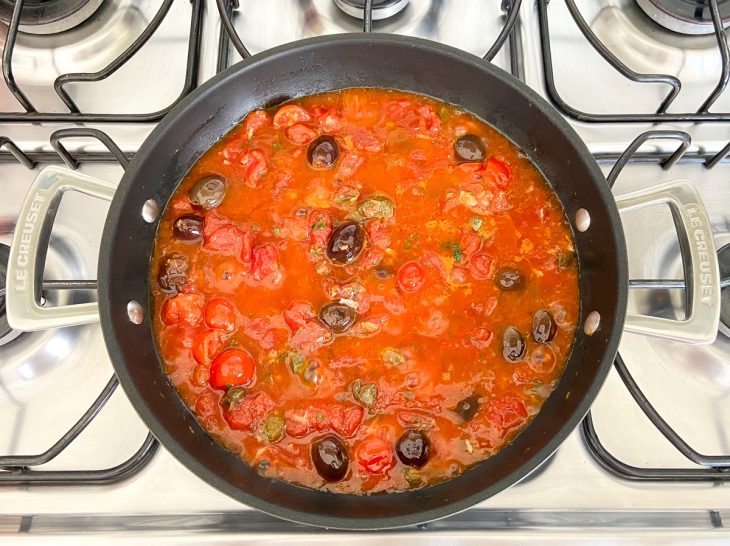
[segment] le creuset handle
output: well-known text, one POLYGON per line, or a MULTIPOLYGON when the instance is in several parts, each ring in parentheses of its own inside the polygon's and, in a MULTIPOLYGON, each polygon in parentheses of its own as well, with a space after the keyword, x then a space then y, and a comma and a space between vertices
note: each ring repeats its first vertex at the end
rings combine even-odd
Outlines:
POLYGON ((111 202, 118 185, 57 166, 49 166, 41 171, 32 184, 20 211, 11 246, 6 283, 6 312, 9 325, 14 329, 22 331, 31 331, 91 323, 99 320, 97 303, 86 303, 43 308, 40 303, 44 265, 53 223, 63 195, 66 191, 76 191, 111 202))
POLYGON ((630 313, 626 315, 624 331, 695 344, 708 344, 714 341, 718 331, 720 311, 720 277, 716 251, 709 218, 699 194, 688 181, 676 180, 615 197, 620 212, 626 212, 656 205, 667 205, 672 213, 679 241, 685 274, 687 301, 687 317, 682 321, 630 313))

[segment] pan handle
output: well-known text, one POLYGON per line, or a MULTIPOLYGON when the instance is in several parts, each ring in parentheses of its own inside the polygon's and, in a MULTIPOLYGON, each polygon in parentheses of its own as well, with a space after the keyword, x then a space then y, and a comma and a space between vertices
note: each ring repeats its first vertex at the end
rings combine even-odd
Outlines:
POLYGON ((688 181, 676 180, 619 196, 615 199, 621 213, 654 205, 667 204, 671 210, 678 236, 686 279, 687 315, 686 320, 675 320, 636 314, 627 314, 624 327, 625 331, 694 344, 709 344, 715 340, 719 326, 720 306, 720 277, 716 250, 709 217, 698 193, 688 181))
POLYGON ((41 171, 32 184, 20 211, 11 246, 6 283, 6 312, 9 325, 14 329, 22 331, 31 331, 91 323, 99 320, 97 302, 44 308, 40 304, 41 286, 47 250, 54 220, 63 195, 67 191, 76 191, 111 202, 118 185, 56 166, 49 166, 41 171))

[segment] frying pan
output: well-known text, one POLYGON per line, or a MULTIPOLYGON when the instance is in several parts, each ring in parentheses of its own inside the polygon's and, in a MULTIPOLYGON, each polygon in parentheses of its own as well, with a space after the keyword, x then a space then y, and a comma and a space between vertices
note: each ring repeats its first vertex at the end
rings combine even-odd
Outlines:
POLYGON ((420 523, 457 513, 514 484, 542 463, 562 442, 588 410, 610 367, 623 330, 697 343, 713 341, 719 320, 719 273, 709 220, 699 197, 688 183, 677 181, 614 199, 596 162, 573 130, 549 104, 515 78, 470 54, 425 40, 389 35, 350 34, 304 40, 269 50, 229 68, 189 95, 151 132, 117 186, 52 165, 40 173, 25 201, 14 234, 8 279, 7 314, 12 327, 29 330, 91 322, 100 318, 106 346, 123 389, 150 430, 177 459, 209 484, 243 503, 288 520, 327 527, 354 529, 390 528, 420 523), (383 87, 424 94, 466 108, 497 128, 525 152, 554 188, 571 222, 580 271, 581 310, 573 349, 559 383, 531 423, 502 451, 453 479, 425 488, 406 492, 357 496, 313 490, 260 476, 242 460, 213 441, 181 401, 162 368, 150 324, 149 266, 160 213, 182 178, 199 157, 253 109, 266 107, 290 98, 350 87, 383 87), (629 210, 657 204, 667 204, 673 213, 685 264, 688 317, 684 322, 627 314, 627 253, 618 208, 629 210), (52 221, 64 191, 78 191, 112 201, 104 229, 98 268, 98 303, 45 309, 39 305, 39 289, 52 221))

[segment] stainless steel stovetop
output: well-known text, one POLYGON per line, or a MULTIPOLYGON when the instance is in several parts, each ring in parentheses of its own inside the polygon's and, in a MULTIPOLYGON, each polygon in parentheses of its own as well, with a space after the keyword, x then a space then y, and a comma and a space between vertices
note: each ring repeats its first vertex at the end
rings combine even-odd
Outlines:
MULTIPOLYGON (((389 539, 425 544, 691 544, 730 543, 730 489, 725 471, 692 463, 652 424, 627 387, 633 381, 666 424, 696 451, 706 455, 730 454, 730 331, 724 326, 712 346, 692 346, 625 333, 620 349, 623 364, 611 373, 586 420, 542 467, 520 483, 460 515, 414 528, 375 534, 340 533, 306 528, 268 517, 235 502, 194 477, 151 439, 120 389, 115 389, 99 326, 93 325, 0 336, 0 469, 0 540, 9 543, 216 543, 381 543, 389 539), (28 469, 29 461, 11 457, 45 452, 65 436, 90 407, 87 426, 49 462, 28 469), (107 403, 93 405, 100 395, 107 403)), ((374 1, 397 14, 373 22, 372 30, 422 36, 484 56, 505 26, 509 9, 519 10, 512 31, 492 62, 516 75, 561 108, 608 174, 629 145, 643 134, 644 143, 629 155, 613 189, 616 195, 672 179, 687 179, 699 190, 709 211, 718 250, 730 244, 730 127, 730 96, 719 83, 728 68, 725 32, 715 32, 709 7, 703 8, 704 26, 683 22, 678 29, 711 34, 681 35, 652 21, 645 12, 674 2, 653 0, 526 0, 522 1, 467 0, 374 1), (682 89, 668 107, 665 100, 676 81, 682 89), (665 74, 642 83, 630 80, 636 74, 665 74), (687 146, 681 158, 674 150, 687 146)), ((34 177, 44 165, 61 162, 60 152, 83 173, 117 182, 123 170, 110 151, 131 156, 170 105, 187 92, 241 57, 223 32, 219 4, 251 54, 313 34, 362 31, 363 22, 340 11, 356 0, 242 0, 237 8, 223 0, 105 0, 74 14, 85 21, 62 33, 53 21, 36 28, 25 20, 17 36, 0 22, 5 81, 0 87, 0 243, 9 246, 20 206, 34 177), (71 104, 54 93, 54 80, 60 76, 61 87, 71 104), (106 78, 63 76, 99 72, 106 78)), ((44 276, 46 280, 93 279, 107 204, 79 194, 67 194, 57 216, 44 276)), ((683 279, 676 234, 669 210, 658 207, 624 215, 631 279, 683 279)), ((682 288, 632 289, 630 309, 678 319, 685 313, 682 288)), ((94 300, 92 285, 66 283, 61 290, 48 284, 44 293, 46 306, 94 300)), ((728 2, 711 0, 720 22, 728 2)), ((70 10, 85 0, 56 0, 70 10)), ((8 4, 0 0, 0 18, 9 19, 8 4)))

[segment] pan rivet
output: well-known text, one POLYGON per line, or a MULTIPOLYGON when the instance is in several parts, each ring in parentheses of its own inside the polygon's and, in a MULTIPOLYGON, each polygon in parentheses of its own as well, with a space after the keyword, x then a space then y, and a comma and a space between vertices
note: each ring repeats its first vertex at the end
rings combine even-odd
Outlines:
POLYGON ((144 220, 148 223, 153 223, 158 217, 160 212, 158 203, 153 199, 148 199, 144 204, 142 208, 142 216, 144 220))
POLYGON ((591 221, 589 212, 585 208, 581 208, 576 211, 575 217, 575 221, 576 229, 580 232, 585 232, 590 226, 591 221))
POLYGON ((144 318, 144 311, 140 303, 134 300, 130 300, 127 305, 127 311, 129 320, 133 323, 138 325, 141 324, 144 318))
POLYGON ((586 318, 583 330, 587 335, 591 336, 598 330, 600 323, 601 318, 599 313, 595 311, 591 311, 586 318))

